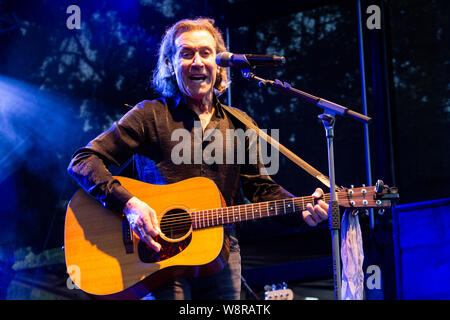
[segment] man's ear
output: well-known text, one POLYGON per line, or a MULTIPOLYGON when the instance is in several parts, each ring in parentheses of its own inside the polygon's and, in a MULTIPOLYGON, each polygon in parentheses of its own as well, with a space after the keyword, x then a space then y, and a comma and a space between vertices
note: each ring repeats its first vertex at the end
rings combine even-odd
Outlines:
POLYGON ((165 60, 166 65, 168 66, 170 71, 172 75, 174 74, 174 70, 173 66, 171 62, 167 57, 165 60))

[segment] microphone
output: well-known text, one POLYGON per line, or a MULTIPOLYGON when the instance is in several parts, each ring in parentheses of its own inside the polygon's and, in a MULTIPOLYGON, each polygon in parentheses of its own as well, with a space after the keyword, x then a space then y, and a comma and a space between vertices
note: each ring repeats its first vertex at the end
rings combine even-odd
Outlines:
POLYGON ((281 56, 271 55, 247 54, 235 54, 228 52, 221 52, 216 55, 216 65, 223 67, 236 67, 242 69, 248 69, 253 67, 264 66, 273 66, 280 65, 285 63, 285 58, 281 56))

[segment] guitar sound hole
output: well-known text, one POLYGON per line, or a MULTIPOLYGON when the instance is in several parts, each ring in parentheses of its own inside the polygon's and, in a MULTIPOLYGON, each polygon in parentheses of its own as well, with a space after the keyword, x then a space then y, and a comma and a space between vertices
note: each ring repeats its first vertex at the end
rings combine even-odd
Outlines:
POLYGON ((165 237, 174 240, 181 238, 189 232, 191 228, 191 216, 185 211, 181 209, 174 209, 167 212, 162 218, 160 222, 160 228, 165 237))

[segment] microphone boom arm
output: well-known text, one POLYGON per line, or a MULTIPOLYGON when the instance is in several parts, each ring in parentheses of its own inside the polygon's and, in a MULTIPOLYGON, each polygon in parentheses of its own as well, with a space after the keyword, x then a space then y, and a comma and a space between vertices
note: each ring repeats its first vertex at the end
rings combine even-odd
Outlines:
POLYGON ((366 123, 370 122, 372 119, 369 117, 349 109, 348 108, 327 100, 312 95, 292 87, 289 83, 279 81, 281 80, 276 79, 275 81, 271 80, 267 80, 259 77, 254 74, 250 70, 246 69, 247 70, 242 70, 242 74, 245 79, 250 80, 254 80, 258 81, 260 86, 270 87, 278 91, 303 100, 316 105, 324 109, 328 113, 334 115, 348 116, 352 118, 361 122, 366 123))

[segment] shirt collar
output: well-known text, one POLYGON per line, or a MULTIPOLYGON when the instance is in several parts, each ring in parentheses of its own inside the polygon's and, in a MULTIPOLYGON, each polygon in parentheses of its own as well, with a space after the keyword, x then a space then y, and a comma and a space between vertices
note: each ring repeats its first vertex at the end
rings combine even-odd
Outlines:
MULTIPOLYGON (((168 99, 166 99, 167 105, 168 105, 170 109, 176 110, 180 110, 184 108, 188 108, 183 97, 179 95, 168 99)), ((213 95, 213 103, 215 108, 214 115, 219 118, 224 118, 225 116, 221 102, 220 102, 215 93, 213 95)))

